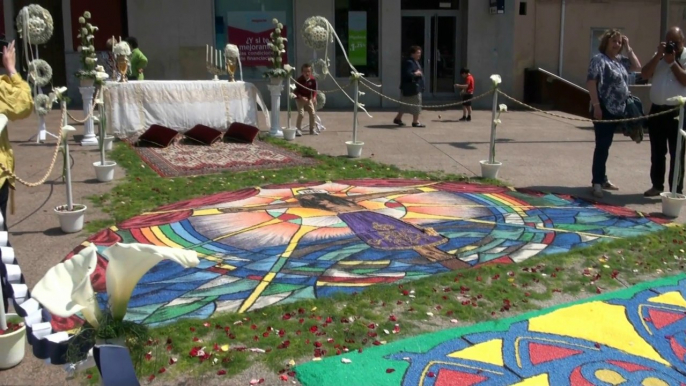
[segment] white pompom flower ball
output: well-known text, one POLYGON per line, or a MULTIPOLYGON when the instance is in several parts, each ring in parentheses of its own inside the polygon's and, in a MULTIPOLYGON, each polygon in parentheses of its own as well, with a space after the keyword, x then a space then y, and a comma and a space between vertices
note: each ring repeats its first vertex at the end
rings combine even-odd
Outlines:
POLYGON ((54 25, 52 16, 47 10, 40 6, 35 4, 31 4, 23 8, 19 13, 16 20, 17 28, 20 38, 24 39, 28 38, 30 44, 46 44, 52 36, 54 29, 54 25), (28 37, 24 36, 24 28, 28 29, 28 37), (25 17, 28 12, 28 20, 25 20, 25 17))

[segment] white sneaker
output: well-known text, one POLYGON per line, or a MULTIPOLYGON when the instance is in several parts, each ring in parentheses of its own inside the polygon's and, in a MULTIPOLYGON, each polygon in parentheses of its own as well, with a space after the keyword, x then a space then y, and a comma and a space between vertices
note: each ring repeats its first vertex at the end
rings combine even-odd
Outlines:
POLYGON ((597 198, 602 198, 603 196, 603 192, 602 185, 600 184, 593 184, 592 193, 593 196, 597 198))

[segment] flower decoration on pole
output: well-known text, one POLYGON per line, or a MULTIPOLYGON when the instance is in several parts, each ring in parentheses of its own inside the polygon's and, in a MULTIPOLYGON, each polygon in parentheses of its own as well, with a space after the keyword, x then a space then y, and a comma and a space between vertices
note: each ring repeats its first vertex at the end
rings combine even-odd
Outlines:
POLYGON ((43 117, 47 115, 50 111, 52 107, 52 103, 54 103, 54 99, 52 99, 49 95, 41 94, 37 94, 34 99, 35 110, 38 115, 43 117))
POLYGON ((286 52, 287 38, 282 35, 284 27, 276 18, 272 20, 275 27, 270 36, 270 41, 268 44, 272 51, 272 56, 268 59, 272 63, 272 68, 263 73, 265 78, 284 78, 288 76, 287 72, 283 69, 283 56, 286 52))
POLYGON ((35 59, 29 63, 28 68, 28 80, 33 84, 39 87, 44 87, 50 84, 53 75, 53 71, 51 67, 45 60, 39 59, 35 59))
POLYGON ((96 68, 97 57, 94 45, 94 33, 99 29, 88 22, 91 16, 90 12, 86 11, 79 19, 79 32, 77 36, 80 40, 80 44, 77 49, 80 54, 81 68, 76 74, 77 78, 84 80, 92 80, 98 84, 102 84, 102 81, 98 79, 96 68))
MULTIPOLYGON (((50 269, 33 289, 32 296, 54 315, 67 318, 80 312, 91 327, 98 329, 103 329, 103 321, 121 322, 125 317, 132 292, 139 281, 149 270, 163 260, 171 260, 186 268, 198 266, 199 262, 196 251, 142 244, 124 244, 118 243, 102 251, 102 255, 108 260, 106 271, 106 283, 108 303, 107 309, 102 310, 97 302, 90 278, 97 265, 97 247, 92 243, 70 259, 63 262, 50 269)), ((102 337, 107 339, 117 337, 102 337)))
POLYGON ((29 44, 40 45, 47 43, 53 34, 54 28, 53 18, 47 10, 39 5, 35 4, 30 4, 22 9, 19 13, 16 20, 17 30, 20 38, 27 40, 29 44))

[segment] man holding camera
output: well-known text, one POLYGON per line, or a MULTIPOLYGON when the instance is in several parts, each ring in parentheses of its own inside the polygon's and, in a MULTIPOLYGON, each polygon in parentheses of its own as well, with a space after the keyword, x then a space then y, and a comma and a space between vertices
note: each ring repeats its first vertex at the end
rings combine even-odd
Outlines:
MULTIPOLYGON (((677 96, 686 96, 686 50, 684 50, 684 32, 678 27, 671 27, 667 32, 665 42, 660 43, 654 56, 642 69, 641 74, 644 79, 651 79, 650 97, 652 104, 650 115, 672 109, 679 103, 667 99, 677 96)), ((676 151, 678 128, 678 110, 671 113, 649 118, 648 123, 651 147, 651 170, 650 174, 652 187, 643 194, 647 197, 657 197, 664 191, 665 166, 667 150, 670 154, 670 164, 669 177, 670 190, 673 182, 674 163, 677 156, 676 151)), ((682 165, 676 191, 683 194, 684 162, 684 148, 680 155, 682 165)))

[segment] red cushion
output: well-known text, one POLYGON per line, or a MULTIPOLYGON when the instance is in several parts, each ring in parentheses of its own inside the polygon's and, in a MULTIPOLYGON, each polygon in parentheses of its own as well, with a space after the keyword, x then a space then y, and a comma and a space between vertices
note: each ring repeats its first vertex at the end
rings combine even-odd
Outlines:
POLYGON ((236 122, 232 123, 223 138, 230 140, 240 142, 248 143, 252 143, 259 132, 259 129, 256 127, 242 123, 236 122))
POLYGON ((174 139, 178 134, 178 132, 172 129, 162 126, 154 124, 145 132, 138 138, 139 143, 141 141, 150 144, 164 148, 168 147, 174 139))
POLYGON ((197 142, 201 143, 205 145, 211 145, 222 138, 222 132, 216 129, 206 126, 198 124, 190 130, 184 133, 185 137, 197 142))

